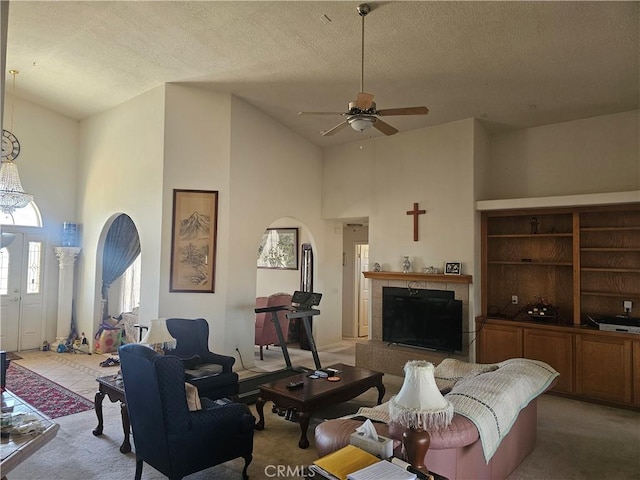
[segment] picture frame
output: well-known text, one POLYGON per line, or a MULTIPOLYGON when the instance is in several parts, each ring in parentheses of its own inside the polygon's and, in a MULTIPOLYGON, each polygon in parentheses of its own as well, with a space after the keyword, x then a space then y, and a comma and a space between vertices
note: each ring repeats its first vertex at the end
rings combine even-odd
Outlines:
POLYGON ((218 191, 173 189, 173 200, 172 235, 170 272, 170 292, 215 293, 215 272, 218 206, 218 191))
POLYGON ((444 274, 449 275, 460 275, 461 273, 461 262, 457 262, 450 261, 446 262, 445 261, 444 274))
POLYGON ((264 233, 258 249, 257 268, 267 269, 298 270, 298 228, 267 228, 264 233))

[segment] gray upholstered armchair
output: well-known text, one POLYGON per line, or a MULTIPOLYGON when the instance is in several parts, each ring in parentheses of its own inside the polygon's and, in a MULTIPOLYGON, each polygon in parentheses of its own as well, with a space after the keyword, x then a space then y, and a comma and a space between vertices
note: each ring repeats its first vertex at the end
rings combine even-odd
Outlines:
POLYGON ((129 418, 132 426, 136 457, 135 479, 140 480, 144 461, 171 479, 177 479, 239 457, 244 458, 243 478, 248 479, 247 468, 252 459, 254 419, 246 405, 239 403, 227 403, 220 405, 206 398, 201 399, 202 409, 190 411, 187 401, 184 368, 181 360, 171 355, 161 355, 140 344, 129 344, 119 348, 119 354, 129 418))

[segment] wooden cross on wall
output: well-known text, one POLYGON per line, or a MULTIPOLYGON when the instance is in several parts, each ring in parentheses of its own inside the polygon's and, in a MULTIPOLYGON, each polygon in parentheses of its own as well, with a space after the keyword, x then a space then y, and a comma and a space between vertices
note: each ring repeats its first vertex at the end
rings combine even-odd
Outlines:
POLYGON ((418 215, 425 214, 427 210, 419 210, 418 207, 418 203, 414 203, 413 206, 413 210, 411 211, 407 211, 406 214, 409 215, 413 215, 413 227, 414 232, 413 239, 414 241, 418 241, 418 215))

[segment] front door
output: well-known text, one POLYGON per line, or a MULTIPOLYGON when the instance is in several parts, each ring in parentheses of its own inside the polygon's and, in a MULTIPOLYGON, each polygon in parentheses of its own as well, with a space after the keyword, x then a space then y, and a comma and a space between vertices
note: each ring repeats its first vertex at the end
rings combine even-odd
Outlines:
POLYGON ((42 339, 43 311, 43 276, 45 236, 35 234, 15 233, 11 243, 0 249, 0 349, 7 351, 16 351, 40 348, 42 339))

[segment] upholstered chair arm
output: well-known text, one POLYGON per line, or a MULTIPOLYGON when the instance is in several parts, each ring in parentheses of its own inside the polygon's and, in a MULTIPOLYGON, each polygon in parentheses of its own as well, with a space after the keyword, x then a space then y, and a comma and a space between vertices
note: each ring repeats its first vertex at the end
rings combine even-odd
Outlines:
POLYGON ((223 369, 223 373, 228 373, 232 372, 232 368, 236 360, 234 357, 210 352, 208 352, 202 356, 202 363, 209 364, 217 364, 222 365, 223 369))

